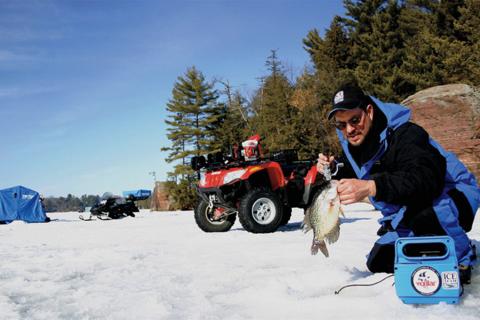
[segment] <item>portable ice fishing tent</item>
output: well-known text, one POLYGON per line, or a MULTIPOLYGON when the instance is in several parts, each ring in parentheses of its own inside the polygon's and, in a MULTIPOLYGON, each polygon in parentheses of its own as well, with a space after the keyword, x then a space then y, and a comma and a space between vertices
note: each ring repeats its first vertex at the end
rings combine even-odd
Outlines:
POLYGON ((14 220, 22 220, 28 222, 44 222, 49 221, 42 207, 39 193, 33 190, 20 186, 16 186, 6 189, 0 190, 0 222, 10 222, 14 220))

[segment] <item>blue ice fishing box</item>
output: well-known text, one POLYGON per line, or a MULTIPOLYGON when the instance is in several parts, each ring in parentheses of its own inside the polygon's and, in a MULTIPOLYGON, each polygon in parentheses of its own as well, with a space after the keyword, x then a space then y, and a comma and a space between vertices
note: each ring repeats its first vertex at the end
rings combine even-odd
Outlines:
POLYGON ((151 192, 150 190, 138 189, 139 190, 123 191, 123 197, 128 198, 132 198, 135 200, 144 200, 151 196, 151 192))
POLYGON ((458 304, 461 293, 461 286, 459 277, 458 264, 456 256, 454 242, 452 238, 448 236, 434 236, 430 237, 422 237, 398 238, 395 244, 395 258, 394 275, 396 291, 399 298, 406 304, 435 304, 441 302, 445 302, 449 304, 458 304))

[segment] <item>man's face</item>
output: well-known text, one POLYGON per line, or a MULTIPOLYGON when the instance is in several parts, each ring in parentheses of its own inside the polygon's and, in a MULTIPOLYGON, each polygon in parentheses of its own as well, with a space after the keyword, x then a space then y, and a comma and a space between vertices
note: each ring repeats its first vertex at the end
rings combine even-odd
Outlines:
POLYGON ((358 146, 362 144, 370 129, 372 125, 373 115, 373 107, 369 104, 365 110, 358 108, 350 110, 340 110, 334 113, 335 125, 342 133, 345 138, 350 144, 354 146, 358 146))

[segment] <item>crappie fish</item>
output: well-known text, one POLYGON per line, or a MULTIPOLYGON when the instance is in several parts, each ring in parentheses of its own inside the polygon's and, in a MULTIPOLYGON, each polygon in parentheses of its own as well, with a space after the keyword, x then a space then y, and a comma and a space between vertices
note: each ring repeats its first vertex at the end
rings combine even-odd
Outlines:
POLYGON ((304 233, 308 232, 309 230, 313 230, 313 239, 311 249, 312 255, 316 255, 319 249, 327 258, 329 255, 325 241, 326 240, 330 245, 338 240, 340 232, 340 213, 343 217, 344 214, 340 204, 340 199, 337 190, 337 181, 331 180, 326 187, 315 194, 311 204, 306 210, 304 220, 302 226, 304 233))

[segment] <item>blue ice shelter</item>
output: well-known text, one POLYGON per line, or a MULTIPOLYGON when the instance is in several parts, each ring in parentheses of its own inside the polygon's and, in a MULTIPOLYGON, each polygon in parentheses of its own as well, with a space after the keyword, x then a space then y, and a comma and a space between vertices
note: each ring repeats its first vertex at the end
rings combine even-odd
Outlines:
POLYGON ((22 186, 16 186, 9 188, 0 190, 0 222, 8 223, 18 219, 26 222, 46 222, 48 219, 41 203, 39 193, 35 191, 22 186))

